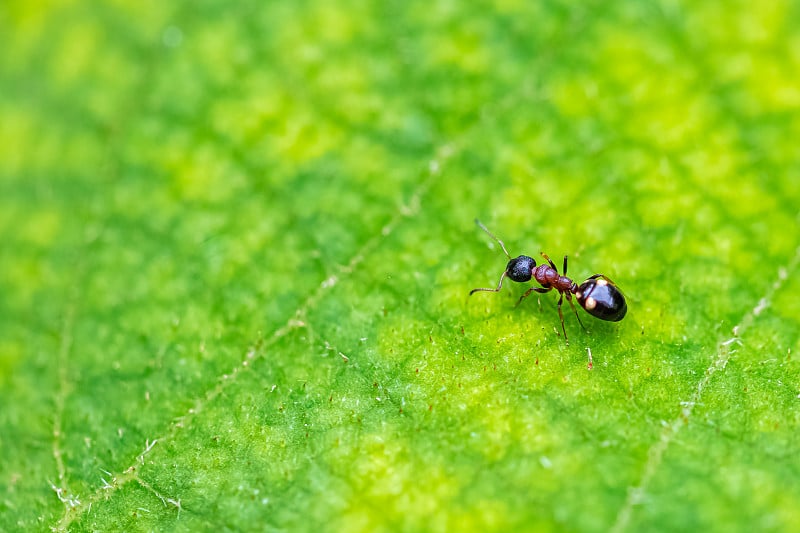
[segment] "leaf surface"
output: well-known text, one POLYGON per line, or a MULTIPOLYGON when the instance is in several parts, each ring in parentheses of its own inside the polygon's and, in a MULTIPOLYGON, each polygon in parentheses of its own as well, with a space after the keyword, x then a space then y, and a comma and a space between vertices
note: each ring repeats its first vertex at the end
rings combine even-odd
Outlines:
POLYGON ((585 2, 354 2, 339 6, 318 0, 262 3, 50 2, 42 5, 12 0, 0 7, 4 51, 0 60, 0 367, 0 530, 579 531, 800 530, 799 401, 800 179, 796 139, 800 138, 800 12, 796 3, 585 2), (525 288, 508 280, 500 294, 467 292, 496 284, 507 261, 497 244, 472 224, 478 216, 514 254, 570 256, 569 275, 579 282, 596 272, 610 276, 628 296, 628 317, 612 325, 580 312, 588 333, 564 306, 569 346, 561 333, 554 294, 535 294, 514 308, 525 288))

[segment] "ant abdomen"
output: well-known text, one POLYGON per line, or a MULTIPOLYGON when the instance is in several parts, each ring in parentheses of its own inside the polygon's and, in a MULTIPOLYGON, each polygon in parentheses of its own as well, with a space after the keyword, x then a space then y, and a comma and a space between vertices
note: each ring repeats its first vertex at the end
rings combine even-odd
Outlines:
POLYGON ((588 279, 577 288, 575 295, 578 302, 589 314, 603 320, 617 322, 626 316, 627 306, 625 298, 614 282, 602 275, 597 275, 588 279))

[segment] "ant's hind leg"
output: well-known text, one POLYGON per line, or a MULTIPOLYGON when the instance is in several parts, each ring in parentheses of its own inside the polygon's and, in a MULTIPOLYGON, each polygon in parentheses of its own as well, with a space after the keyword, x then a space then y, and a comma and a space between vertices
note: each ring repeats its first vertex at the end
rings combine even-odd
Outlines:
POLYGON ((565 276, 567 275, 568 257, 567 255, 564 256, 563 265, 563 270, 562 274, 565 276))
POLYGON ((471 296, 473 293, 481 291, 492 292, 498 292, 501 290, 504 279, 508 272, 504 271, 500 278, 497 288, 494 289, 490 288, 476 288, 470 291, 469 295, 471 296))
POLYGON ((612 285, 616 286, 614 282, 607 276, 603 274, 595 274, 591 276, 585 281, 601 279, 605 281, 612 285))
POLYGON ((523 300, 531 294, 531 292, 543 293, 547 293, 552 289, 550 288, 531 287, 520 297, 515 307, 520 305, 523 300))
POLYGON ((557 268, 553 261, 550 259, 548 255, 543 252, 540 252, 541 256, 546 260, 553 269, 557 271, 557 268))
POLYGON ((564 293, 562 293, 558 301, 557 307, 559 316, 561 321, 562 328, 567 346, 569 343, 567 333, 566 334, 564 319, 562 310, 563 294, 564 293))
POLYGON ((588 331, 586 327, 583 324, 572 301, 572 300, 571 296, 568 296, 567 300, 575 314, 577 319, 579 323, 585 331, 588 331))

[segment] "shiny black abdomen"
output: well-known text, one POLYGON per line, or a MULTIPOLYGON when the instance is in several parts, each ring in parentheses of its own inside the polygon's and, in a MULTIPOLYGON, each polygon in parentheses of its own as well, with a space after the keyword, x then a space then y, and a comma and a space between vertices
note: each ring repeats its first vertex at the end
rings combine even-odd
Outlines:
POLYGON ((627 305, 623 294, 612 281, 605 278, 590 279, 581 284, 575 294, 580 305, 590 314, 600 319, 608 321, 619 321, 626 315, 627 309, 627 305))

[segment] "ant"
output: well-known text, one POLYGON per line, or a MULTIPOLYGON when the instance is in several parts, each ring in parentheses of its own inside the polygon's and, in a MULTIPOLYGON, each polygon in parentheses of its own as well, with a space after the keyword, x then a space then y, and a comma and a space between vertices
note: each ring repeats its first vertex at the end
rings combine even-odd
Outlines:
POLYGON ((518 299, 517 306, 533 292, 546 293, 554 289, 560 293, 557 305, 559 315, 566 342, 569 343, 564 323, 564 317, 561 307, 565 296, 581 326, 586 330, 572 301, 573 294, 583 310, 599 319, 616 322, 621 320, 627 312, 627 306, 625 298, 614 282, 604 275, 596 274, 588 278, 580 286, 566 276, 568 258, 564 255, 563 274, 558 273, 556 266, 546 253, 541 252, 542 257, 548 262, 538 266, 533 258, 523 255, 513 258, 506 249, 503 242, 488 230, 477 218, 475 223, 499 244, 509 260, 496 288, 477 288, 470 291, 469 296, 480 291, 499 292, 506 277, 516 282, 526 282, 534 278, 542 287, 531 287, 518 299))

